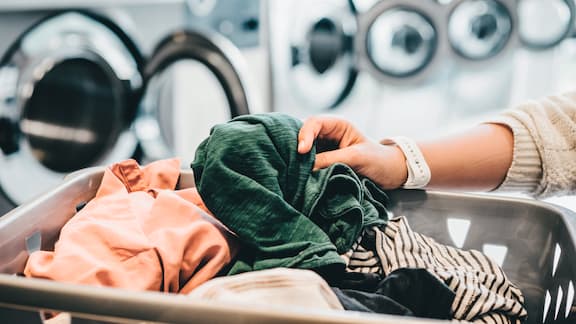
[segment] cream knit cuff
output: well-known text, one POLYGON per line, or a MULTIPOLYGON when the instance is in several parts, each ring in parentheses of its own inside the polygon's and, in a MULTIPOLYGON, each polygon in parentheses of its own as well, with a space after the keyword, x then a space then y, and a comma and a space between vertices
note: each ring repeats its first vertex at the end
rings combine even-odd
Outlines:
POLYGON ((511 165, 504 180, 494 191, 521 192, 523 193, 534 194, 539 188, 542 175, 542 162, 535 143, 527 128, 521 122, 514 118, 506 115, 502 115, 486 122, 506 125, 512 129, 514 137, 514 143, 513 160, 511 165))

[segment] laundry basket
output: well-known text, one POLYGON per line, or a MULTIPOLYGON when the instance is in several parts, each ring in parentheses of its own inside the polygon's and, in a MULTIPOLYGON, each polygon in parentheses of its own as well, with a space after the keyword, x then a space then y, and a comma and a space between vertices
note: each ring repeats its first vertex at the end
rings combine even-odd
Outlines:
MULTIPOLYGON (((76 207, 90 200, 95 194, 103 175, 103 168, 90 168, 71 174, 56 188, 0 217, 0 323, 41 323, 42 310, 66 311, 72 314, 74 323, 114 322, 227 323, 439 323, 443 321, 345 311, 316 310, 296 308, 257 307, 209 302, 181 295, 156 292, 144 292, 70 284, 47 280, 26 278, 20 275, 30 251, 52 249, 61 228, 76 212, 76 207)), ((524 293, 529 316, 527 323, 576 323, 575 289, 576 275, 575 235, 576 214, 566 208, 527 199, 509 198, 490 195, 452 193, 414 190, 398 190, 390 193, 393 214, 406 216, 411 227, 416 231, 432 237, 441 243, 465 249, 477 249, 489 255, 499 262, 510 279, 519 286, 524 293)), ((187 170, 181 174, 179 187, 193 186, 193 175, 187 170)))

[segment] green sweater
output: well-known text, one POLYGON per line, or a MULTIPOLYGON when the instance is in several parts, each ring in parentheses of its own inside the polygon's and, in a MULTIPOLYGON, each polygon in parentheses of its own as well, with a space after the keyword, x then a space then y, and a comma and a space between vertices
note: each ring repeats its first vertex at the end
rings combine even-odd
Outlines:
POLYGON ((210 136, 199 145, 192 166, 198 190, 208 209, 231 230, 237 234, 243 245, 228 274, 278 267, 314 269, 344 269, 344 261, 339 255, 349 250, 364 226, 386 223, 388 213, 386 207, 387 195, 369 180, 361 178, 347 165, 336 164, 328 168, 313 172, 315 148, 308 154, 302 155, 297 153, 297 135, 302 123, 298 119, 279 113, 267 113, 241 116, 212 128, 210 136))

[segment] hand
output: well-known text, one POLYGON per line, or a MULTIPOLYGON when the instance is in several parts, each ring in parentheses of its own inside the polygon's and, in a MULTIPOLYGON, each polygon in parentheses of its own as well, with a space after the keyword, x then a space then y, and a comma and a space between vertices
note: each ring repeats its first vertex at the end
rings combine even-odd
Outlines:
POLYGON ((314 170, 325 168, 337 162, 346 164, 360 174, 370 179, 385 189, 392 189, 400 187, 407 179, 407 171, 405 158, 400 149, 392 145, 382 145, 368 138, 349 122, 338 117, 328 115, 312 117, 306 120, 299 132, 298 141, 298 153, 303 154, 310 152, 315 139, 318 153, 315 161, 314 170))

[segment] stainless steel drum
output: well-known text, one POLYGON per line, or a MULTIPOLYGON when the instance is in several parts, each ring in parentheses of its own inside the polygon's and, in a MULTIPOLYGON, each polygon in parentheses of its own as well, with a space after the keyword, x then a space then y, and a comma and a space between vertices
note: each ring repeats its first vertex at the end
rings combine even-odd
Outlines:
POLYGON ((0 82, 3 86, 0 92, 0 148, 3 154, 0 158, 0 185, 5 195, 16 205, 52 187, 61 180, 64 174, 77 169, 98 164, 106 164, 118 159, 132 156, 136 146, 136 140, 130 130, 131 120, 135 113, 133 108, 143 84, 140 71, 143 60, 135 46, 122 31, 105 18, 84 12, 64 12, 46 18, 29 28, 3 56, 0 66, 0 82))

